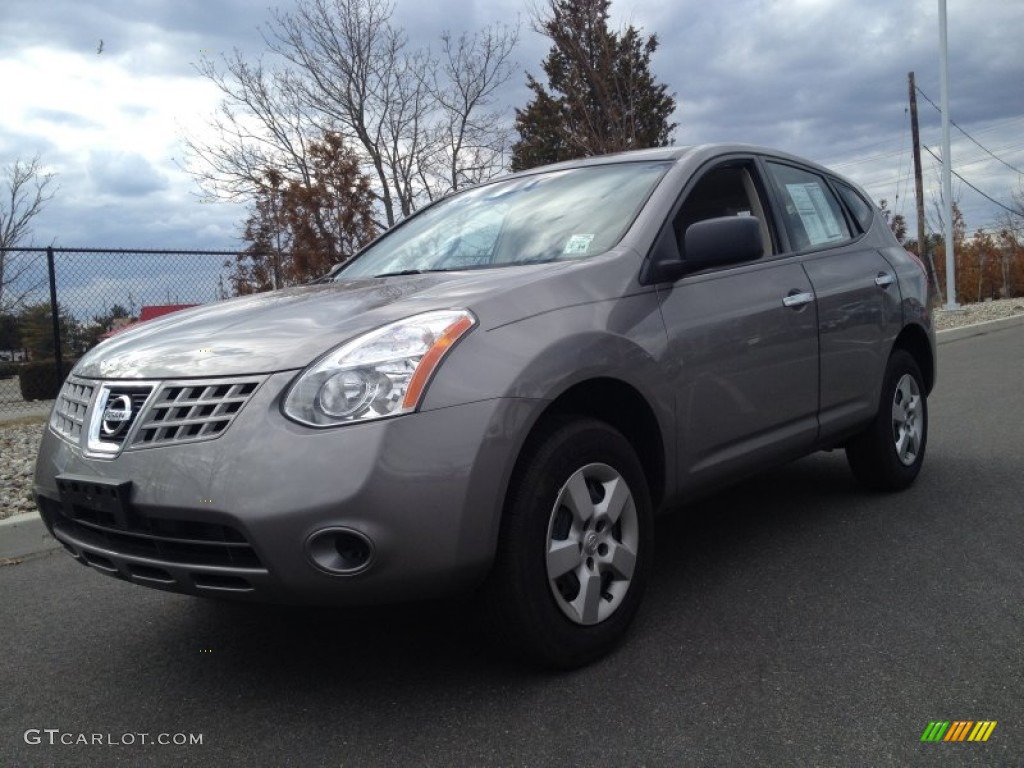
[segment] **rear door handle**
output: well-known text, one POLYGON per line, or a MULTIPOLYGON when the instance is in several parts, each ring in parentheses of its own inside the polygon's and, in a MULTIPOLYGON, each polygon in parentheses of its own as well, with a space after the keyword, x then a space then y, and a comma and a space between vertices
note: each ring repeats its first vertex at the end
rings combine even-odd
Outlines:
POLYGON ((783 305, 789 308, 797 308, 812 302, 815 299, 813 293, 807 292, 801 292, 794 290, 783 298, 783 305))
POLYGON ((895 282, 895 278, 892 274, 880 271, 874 279, 874 281, 877 286, 885 288, 895 282))

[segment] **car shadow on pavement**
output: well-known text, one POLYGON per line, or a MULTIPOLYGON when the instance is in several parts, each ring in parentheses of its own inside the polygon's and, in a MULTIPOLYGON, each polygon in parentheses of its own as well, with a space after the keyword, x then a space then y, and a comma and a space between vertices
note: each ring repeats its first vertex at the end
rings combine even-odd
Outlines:
POLYGON ((753 477, 695 501, 667 511, 658 518, 656 533, 656 565, 653 585, 670 585, 684 575, 692 558, 709 559, 728 558, 753 546, 764 548, 815 526, 828 525, 835 515, 848 513, 854 510, 867 511, 874 507, 879 495, 866 490, 857 483, 848 468, 842 450, 831 453, 820 453, 753 477))
MULTIPOLYGON (((490 650, 486 630, 476 618, 472 599, 415 604, 351 608, 270 606, 197 599, 184 600, 164 615, 169 624, 160 631, 178 634, 182 646, 209 646, 203 666, 213 662, 272 685, 323 685, 326 679, 343 680, 349 690, 381 685, 383 677, 408 682, 436 677, 473 679, 482 674, 492 679, 552 674, 490 650)), ((836 500, 870 503, 870 497, 855 484, 841 459, 828 457, 801 461, 731 488, 659 519, 653 581, 644 613, 653 610, 670 595, 686 601, 694 569, 713 570, 730 563, 748 547, 786 538, 792 531, 815 526, 836 500)))

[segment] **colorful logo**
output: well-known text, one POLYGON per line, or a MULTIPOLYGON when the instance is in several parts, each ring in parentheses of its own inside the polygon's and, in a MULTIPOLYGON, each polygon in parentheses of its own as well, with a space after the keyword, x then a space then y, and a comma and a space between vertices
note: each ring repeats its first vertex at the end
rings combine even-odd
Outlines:
POLYGON ((931 721, 919 740, 923 742, 932 742, 945 741, 949 742, 976 741, 988 741, 998 721, 931 721))

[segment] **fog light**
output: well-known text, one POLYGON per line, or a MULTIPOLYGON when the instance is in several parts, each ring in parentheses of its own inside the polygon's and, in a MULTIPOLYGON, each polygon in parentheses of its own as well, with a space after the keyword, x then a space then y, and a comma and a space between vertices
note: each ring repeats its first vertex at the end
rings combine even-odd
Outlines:
POLYGON ((316 532, 309 537, 306 544, 306 551, 311 560, 319 569, 335 575, 353 575, 365 571, 373 561, 374 549, 372 541, 364 534, 348 528, 328 528, 316 532))

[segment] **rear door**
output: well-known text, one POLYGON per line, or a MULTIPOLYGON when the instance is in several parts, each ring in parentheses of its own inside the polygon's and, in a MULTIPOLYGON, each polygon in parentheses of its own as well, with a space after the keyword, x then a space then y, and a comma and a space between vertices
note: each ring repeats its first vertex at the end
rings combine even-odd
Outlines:
POLYGON ((820 376, 820 427, 823 441, 858 428, 874 416, 889 352, 902 324, 901 297, 894 270, 878 250, 869 231, 874 216, 873 208, 848 186, 840 190, 869 209, 858 218, 845 211, 832 185, 823 175, 797 165, 774 160, 764 163, 772 183, 789 250, 798 256, 811 281, 816 298, 821 361, 820 376))

